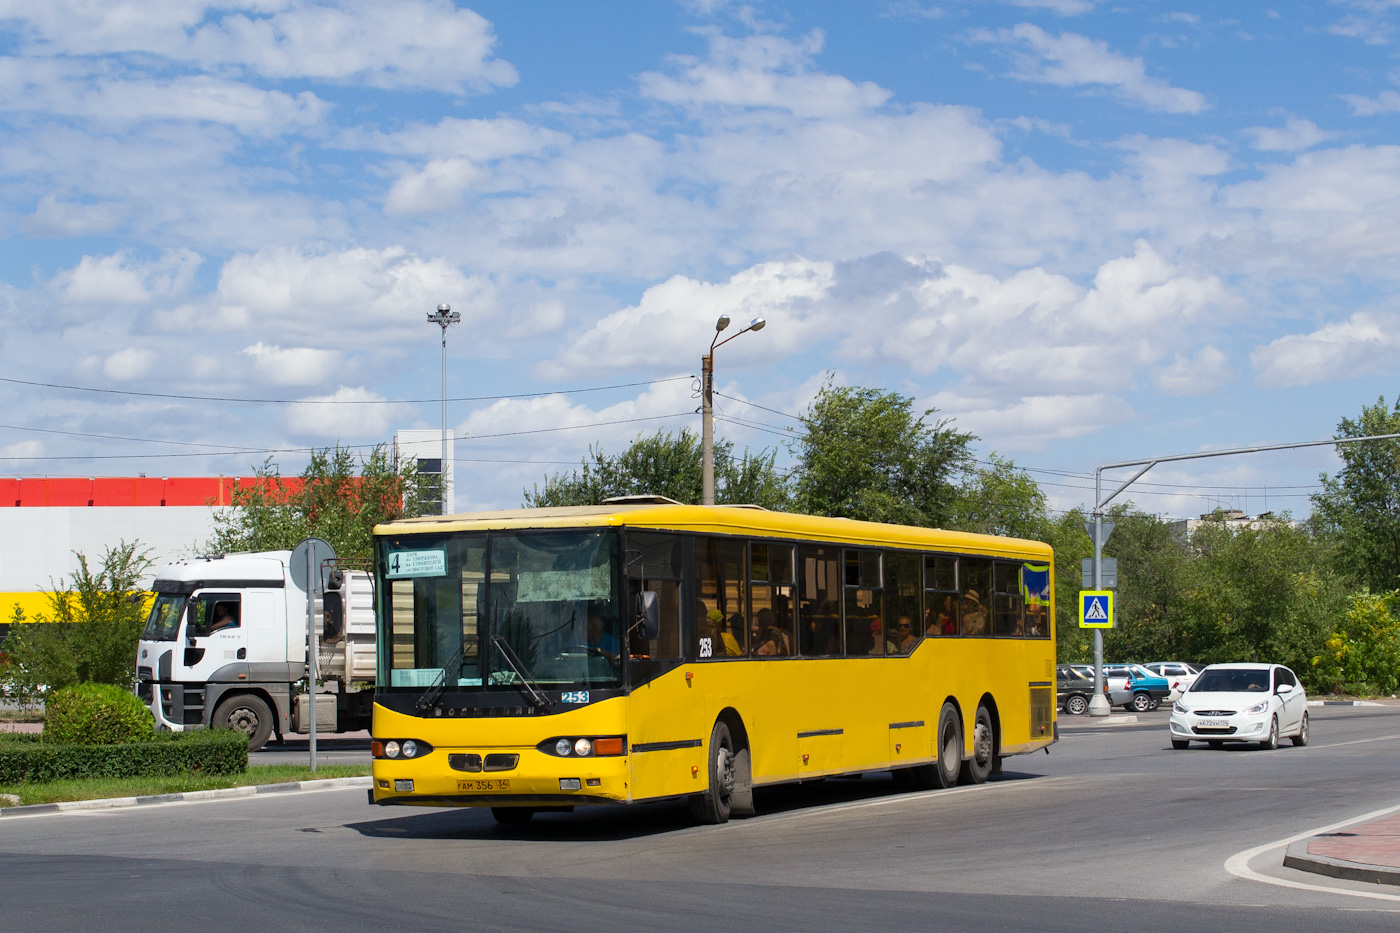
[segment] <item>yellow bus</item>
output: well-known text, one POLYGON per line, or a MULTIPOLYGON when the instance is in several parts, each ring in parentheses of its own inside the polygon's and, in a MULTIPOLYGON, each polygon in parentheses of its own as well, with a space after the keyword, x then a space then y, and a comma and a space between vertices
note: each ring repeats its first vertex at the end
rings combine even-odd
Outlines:
POLYGON ((884 769, 916 787, 985 782, 1006 757, 1047 748, 1055 739, 1053 560, 1050 546, 1032 541, 774 512, 752 507, 702 507, 643 497, 598 506, 501 511, 410 519, 375 527, 379 668, 373 719, 373 804, 489 807, 501 823, 522 823, 541 810, 686 797, 700 822, 718 823, 754 812, 753 788, 884 769))

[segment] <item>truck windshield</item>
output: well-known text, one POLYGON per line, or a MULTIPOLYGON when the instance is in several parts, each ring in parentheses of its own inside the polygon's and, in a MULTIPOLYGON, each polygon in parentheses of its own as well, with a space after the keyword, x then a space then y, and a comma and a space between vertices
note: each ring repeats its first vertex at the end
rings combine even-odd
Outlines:
POLYGON ((176 641, 187 598, 183 595, 162 594, 157 597, 142 636, 143 640, 160 641, 176 641))
POLYGON ((440 683, 449 691, 507 689, 518 690, 524 680, 543 688, 619 686, 621 682, 621 610, 617 535, 610 531, 555 531, 547 532, 401 536, 378 541, 379 591, 384 602, 380 632, 381 684, 391 688, 428 689, 440 683), (509 660, 501 642, 515 655, 509 660))

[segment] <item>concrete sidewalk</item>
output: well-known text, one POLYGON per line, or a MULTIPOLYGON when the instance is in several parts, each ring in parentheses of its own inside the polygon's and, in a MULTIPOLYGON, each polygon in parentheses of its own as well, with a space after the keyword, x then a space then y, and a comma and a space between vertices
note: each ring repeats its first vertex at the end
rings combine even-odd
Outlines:
POLYGON ((1383 884, 1400 885, 1400 813, 1296 842, 1288 847, 1283 866, 1337 878, 1383 884))

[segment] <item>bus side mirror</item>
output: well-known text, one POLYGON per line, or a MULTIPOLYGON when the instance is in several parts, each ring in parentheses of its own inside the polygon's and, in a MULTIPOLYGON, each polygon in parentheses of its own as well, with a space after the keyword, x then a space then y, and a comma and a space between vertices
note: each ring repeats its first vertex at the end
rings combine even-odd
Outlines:
POLYGON ((340 639, 345 629, 344 604, 341 591, 335 590, 327 590, 323 595, 323 626, 322 641, 332 643, 340 639))
POLYGON ((658 594, 654 591, 645 590, 637 593, 636 613, 637 617, 636 628, 641 638, 647 640, 656 639, 659 635, 659 601, 658 594))

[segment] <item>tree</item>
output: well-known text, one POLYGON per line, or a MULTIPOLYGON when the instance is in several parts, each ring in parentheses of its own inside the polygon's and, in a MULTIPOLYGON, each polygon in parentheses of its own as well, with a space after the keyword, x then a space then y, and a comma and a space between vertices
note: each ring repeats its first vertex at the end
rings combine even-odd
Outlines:
MULTIPOLYGON (((621 455, 607 455, 601 446, 592 445, 577 471, 548 477, 542 490, 538 485, 523 493, 526 507, 596 505, 614 496, 655 494, 693 505, 701 501, 703 485, 700 438, 687 428, 674 435, 663 429, 650 436, 640 434, 621 455)), ((718 441, 715 446, 716 502, 720 504, 751 504, 782 510, 788 501, 785 483, 775 468, 776 451, 744 452, 741 458, 734 458, 732 441, 718 441)))
POLYGON ((949 527, 956 530, 1045 541, 1050 537, 1052 522, 1049 516, 1045 494, 1030 476, 1011 461, 991 453, 988 467, 971 470, 954 500, 949 527))
MULTIPOLYGON (((66 585, 61 578, 47 594, 49 608, 29 623, 13 624, 3 646, 11 661, 11 675, 23 692, 33 693, 41 687, 55 689, 86 682, 113 684, 128 688, 135 682, 135 654, 147 615, 139 581, 151 565, 149 554, 137 541, 107 548, 95 573, 83 553, 76 553, 78 568, 66 585)), ((16 607, 14 622, 19 623, 23 617, 16 607)))
POLYGON ((359 457, 338 446, 313 452, 310 461, 297 482, 284 481, 277 466, 270 458, 255 470, 258 482, 233 489, 231 508, 215 515, 215 532, 206 547, 219 553, 289 549, 308 536, 320 537, 330 543, 341 560, 368 561, 373 556, 372 530, 375 524, 423 514, 437 496, 437 477, 418 473, 415 461, 395 462, 385 445, 377 445, 367 457, 359 457))
MULTIPOLYGON (((1376 593, 1400 588, 1400 441, 1390 440, 1347 444, 1335 448, 1345 465, 1335 477, 1321 476, 1325 491, 1312 497, 1315 524, 1322 532, 1334 534, 1339 541, 1338 566, 1376 593)), ((1366 406, 1357 420, 1343 419, 1338 426, 1337 437, 1359 437, 1400 433, 1400 400, 1390 409, 1382 396, 1374 406, 1366 406)))
POLYGON ((958 480, 973 462, 968 448, 975 436, 953 429, 948 418, 930 422, 934 408, 915 416, 912 398, 897 393, 858 387, 837 387, 827 382, 802 418, 805 433, 792 447, 799 461, 794 480, 794 501, 799 512, 921 526, 947 526, 951 521, 958 496, 958 480))

